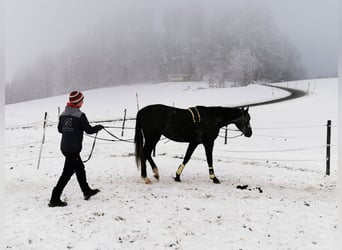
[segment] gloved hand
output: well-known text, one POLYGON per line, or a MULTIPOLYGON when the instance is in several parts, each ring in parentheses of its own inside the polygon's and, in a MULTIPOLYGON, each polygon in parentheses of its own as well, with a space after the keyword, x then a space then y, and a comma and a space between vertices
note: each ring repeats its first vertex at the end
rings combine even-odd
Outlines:
POLYGON ((104 127, 103 125, 96 125, 96 127, 98 130, 99 131, 105 128, 104 127))

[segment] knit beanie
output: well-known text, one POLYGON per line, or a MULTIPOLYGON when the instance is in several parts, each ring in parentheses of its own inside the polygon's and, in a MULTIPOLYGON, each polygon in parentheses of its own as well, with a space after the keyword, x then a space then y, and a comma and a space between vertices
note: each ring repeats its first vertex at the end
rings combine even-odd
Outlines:
POLYGON ((83 94, 81 93, 83 92, 77 91, 72 91, 69 96, 69 102, 73 104, 77 104, 83 100, 84 98, 83 94))

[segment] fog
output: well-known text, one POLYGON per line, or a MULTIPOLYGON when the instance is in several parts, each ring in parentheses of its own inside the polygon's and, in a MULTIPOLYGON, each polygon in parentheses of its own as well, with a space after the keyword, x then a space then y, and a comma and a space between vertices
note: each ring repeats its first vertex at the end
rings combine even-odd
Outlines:
POLYGON ((337 76, 338 54, 338 0, 329 0, 325 1, 319 0, 281 1, 279 0, 273 1, 264 0, 274 15, 276 21, 279 26, 289 37, 294 43, 301 53, 303 62, 307 70, 308 77, 333 76, 337 76))
MULTIPOLYGON (((149 8, 157 11, 169 4, 181 5, 185 2, 188 4, 194 1, 167 1, 150 0, 140 1, 72 0, 47 1, 43 0, 12 0, 6 2, 6 80, 11 79, 14 73, 21 68, 32 63, 41 55, 47 53, 56 53, 65 47, 82 33, 89 31, 97 24, 105 21, 108 17, 124 15, 129 15, 133 9, 136 15, 149 8)), ((286 33, 301 53, 303 62, 309 77, 337 74, 337 53, 338 49, 337 40, 337 24, 338 0, 305 0, 295 1, 271 0, 245 1, 203 0, 195 1, 206 5, 208 10, 217 5, 256 4, 271 12, 280 29, 286 33)))
POLYGON ((33 0, 29 2, 22 0, 6 1, 5 24, 6 99, 6 103, 34 99, 63 93, 72 89, 86 89, 147 81, 161 81, 170 80, 172 76, 181 74, 183 79, 198 81, 203 80, 222 86, 227 82, 233 82, 239 85, 246 84, 257 80, 278 81, 337 76, 338 47, 337 42, 337 0, 305 0, 288 2, 277 0, 245 0, 241 1, 225 0, 173 0, 117 1, 65 0, 53 1, 33 0))

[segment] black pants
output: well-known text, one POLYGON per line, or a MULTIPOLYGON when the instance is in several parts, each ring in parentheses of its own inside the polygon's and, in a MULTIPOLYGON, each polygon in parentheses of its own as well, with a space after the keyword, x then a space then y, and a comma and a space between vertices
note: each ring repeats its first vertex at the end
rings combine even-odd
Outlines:
POLYGON ((65 157, 65 162, 62 174, 59 179, 56 186, 55 187, 52 194, 52 198, 59 198, 63 191, 63 190, 67 184, 74 173, 76 173, 76 176, 81 189, 83 193, 83 194, 87 194, 89 192, 90 188, 87 182, 86 178, 86 174, 84 165, 80 157, 80 154, 78 153, 62 152, 65 157))

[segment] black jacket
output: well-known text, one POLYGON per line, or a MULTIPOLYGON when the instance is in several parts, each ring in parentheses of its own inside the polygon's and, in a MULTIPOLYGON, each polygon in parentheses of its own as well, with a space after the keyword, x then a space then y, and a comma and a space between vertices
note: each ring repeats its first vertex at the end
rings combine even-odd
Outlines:
POLYGON ((101 129, 98 125, 93 127, 89 124, 86 115, 77 108, 66 106, 65 111, 59 116, 58 130, 62 135, 61 143, 60 147, 62 152, 81 152, 82 148, 83 134, 84 130, 88 134, 92 134, 97 132, 101 129))

